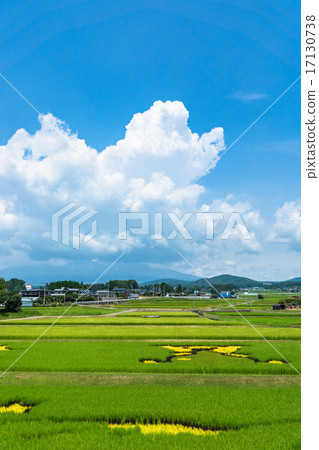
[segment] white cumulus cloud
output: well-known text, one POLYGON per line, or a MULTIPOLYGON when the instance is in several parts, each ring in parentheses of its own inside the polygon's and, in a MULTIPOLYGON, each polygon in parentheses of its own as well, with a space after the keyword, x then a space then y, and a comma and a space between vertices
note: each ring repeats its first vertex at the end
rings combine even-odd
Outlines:
POLYGON ((268 238, 268 240, 272 242, 287 243, 290 247, 294 249, 299 250, 300 245, 301 233, 301 206, 299 202, 290 201, 292 202, 285 202, 283 206, 277 209, 275 216, 275 222, 268 238))
POLYGON ((100 213, 100 231, 98 237, 88 243, 83 253, 93 252, 113 253, 118 250, 143 246, 140 239, 133 238, 125 243, 117 239, 117 212, 125 210, 139 211, 171 210, 176 203, 195 209, 200 194, 204 192, 204 187, 197 183, 181 197, 187 186, 218 158, 218 154, 224 149, 223 128, 215 128, 200 136, 189 129, 188 122, 189 113, 181 101, 156 101, 146 112, 135 114, 128 125, 123 139, 99 152, 70 130, 66 124, 49 113, 39 117, 40 128, 32 134, 23 129, 18 129, 5 146, 0 146, 0 189, 0 228, 9 232, 9 239, 0 242, 0 255, 8 260, 8 252, 24 249, 30 258, 57 260, 67 249, 59 250, 50 238, 52 214, 69 203, 74 202, 94 208, 100 213))
MULTIPOLYGON (((198 182, 189 187, 208 167, 212 167, 225 147, 223 129, 218 127, 199 135, 188 127, 189 113, 181 101, 156 101, 147 111, 135 114, 126 128, 125 137, 113 145, 107 146, 100 152, 90 146, 60 120, 51 114, 39 117, 40 128, 33 134, 23 129, 17 130, 5 146, 0 146, 0 269, 18 268, 14 275, 24 276, 19 272, 21 267, 34 265, 35 272, 45 260, 46 274, 50 267, 55 274, 60 266, 65 274, 71 267, 75 275, 81 263, 85 270, 87 262, 96 263, 103 269, 106 260, 110 261, 118 252, 127 251, 132 264, 141 263, 189 272, 194 271, 179 260, 177 251, 181 250, 209 276, 218 267, 219 272, 231 266, 238 275, 243 269, 232 262, 239 260, 254 267, 252 259, 264 249, 260 241, 260 232, 264 225, 259 212, 249 202, 236 199, 232 195, 203 204, 200 197, 206 192, 204 186, 198 182), (51 236, 51 219, 53 214, 71 202, 89 206, 97 211, 98 235, 83 245, 79 251, 52 241, 51 236), (129 236, 127 240, 118 240, 118 214, 122 211, 146 211, 152 214, 163 211, 164 219, 163 241, 155 239, 156 232, 152 227, 148 236, 129 236), (228 240, 219 240, 230 214, 239 213, 253 239, 249 240, 242 239, 239 228, 228 240), (224 214, 224 220, 216 223, 216 240, 205 240, 205 222, 194 219, 196 212, 219 212, 224 214), (166 212, 174 212, 179 219, 191 211, 192 216, 187 223, 187 228, 193 239, 186 242, 179 234, 173 241, 170 237, 174 226, 167 216, 166 212)), ((276 223, 272 231, 272 240, 291 243, 298 237, 294 206, 288 203, 276 212, 276 223)))

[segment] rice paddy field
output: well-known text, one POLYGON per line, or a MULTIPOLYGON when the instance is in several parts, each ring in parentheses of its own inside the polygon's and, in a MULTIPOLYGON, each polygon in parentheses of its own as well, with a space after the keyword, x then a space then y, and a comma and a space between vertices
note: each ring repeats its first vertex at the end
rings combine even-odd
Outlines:
POLYGON ((144 300, 110 308, 72 306, 65 315, 53 325, 56 319, 66 308, 27 308, 17 314, 0 314, 0 376, 0 436, 1 448, 10 449, 97 449, 102 448, 123 449, 164 449, 216 449, 294 449, 300 446, 300 311, 272 311, 273 298, 253 302, 253 308, 242 305, 243 299, 236 299, 242 316, 230 309, 220 300, 197 302, 195 311, 190 300, 164 298, 144 300))

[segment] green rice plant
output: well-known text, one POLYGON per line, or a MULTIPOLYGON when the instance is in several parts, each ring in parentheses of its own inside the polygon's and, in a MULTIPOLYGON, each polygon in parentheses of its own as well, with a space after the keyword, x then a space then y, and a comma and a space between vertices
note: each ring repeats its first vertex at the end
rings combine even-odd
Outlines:
POLYGON ((274 423, 248 426, 238 429, 224 431, 215 436, 195 436, 185 433, 175 435, 162 433, 158 434, 142 434, 138 429, 128 430, 110 430, 107 424, 91 421, 72 422, 68 421, 54 422, 44 419, 40 421, 30 421, 26 423, 6 423, 1 426, 0 437, 3 448, 24 450, 35 449, 59 449, 63 441, 63 449, 74 449, 78 448, 92 450, 109 448, 117 450, 127 449, 132 450, 137 448, 143 450, 168 448, 173 450, 188 449, 203 449, 212 448, 222 450, 229 448, 237 450, 245 450, 249 448, 261 449, 265 448, 277 449, 275 448, 285 449, 300 448, 300 426, 298 422, 274 423))
MULTIPOLYGON (((29 325, 21 326, 0 324, 0 339, 35 339, 45 332, 44 339, 133 339, 137 340, 144 339, 244 339, 260 339, 260 335, 254 329, 249 326, 183 326, 129 326, 125 325, 121 326, 100 326, 102 325, 90 326, 81 325, 75 326, 53 326, 48 331, 48 327, 40 325, 35 326, 29 325)), ((259 326, 258 330, 265 338, 277 340, 299 340, 301 334, 299 328, 265 327, 259 326)))
MULTIPOLYGON (((260 315, 254 314, 247 315, 247 313, 242 314, 251 324, 257 325, 278 326, 282 327, 287 326, 301 326, 301 317, 296 315, 296 316, 289 315, 283 316, 266 315, 258 314, 260 315)), ((226 323, 232 323, 238 325, 241 323, 247 323, 244 318, 239 315, 237 312, 232 315, 228 314, 226 315, 218 314, 220 315, 211 314, 207 314, 207 318, 208 317, 214 318, 217 322, 226 323)))
MULTIPOLYGON (((265 312, 261 311, 261 312, 252 310, 254 311, 253 312, 247 311, 243 313, 243 315, 248 317, 252 316, 261 317, 301 317, 301 315, 299 311, 292 310, 290 311, 273 311, 269 312, 267 311, 265 312)), ((215 316, 238 316, 238 312, 234 311, 231 308, 227 310, 215 311, 212 314, 215 316)))
POLYGON ((254 388, 162 386, 53 386, 6 386, 0 390, 0 405, 15 400, 35 406, 26 414, 0 414, 0 438, 3 448, 61 448, 61 441, 64 448, 140 448, 144 449, 153 448, 233 448, 237 449, 258 448, 297 448, 300 440, 300 390, 296 388, 254 388), (107 424, 114 423, 180 423, 191 426, 222 430, 218 435, 196 436, 184 432, 176 435, 160 434, 142 434, 138 429, 128 430, 111 430, 107 424))
POLYGON ((161 317, 198 317, 198 314, 197 314, 193 312, 183 310, 177 311, 154 311, 150 310, 139 311, 133 312, 121 313, 121 317, 138 317, 150 315, 157 315, 161 317))
POLYGON ((30 307, 22 308, 21 311, 13 313, 4 311, 0 309, 0 321, 5 319, 18 318, 40 316, 59 316, 63 314, 66 316, 76 316, 99 315, 105 315, 119 311, 121 310, 117 308, 110 308, 88 307, 74 305, 69 309, 70 304, 65 306, 55 307, 50 306, 42 307, 30 307))
MULTIPOLYGON (((249 358, 236 357, 232 355, 227 356, 209 351, 201 351, 197 354, 188 356, 186 360, 173 357, 170 362, 166 362, 174 353, 168 346, 184 346, 192 344, 186 343, 172 343, 128 342, 124 341, 116 342, 86 342, 61 341, 61 342, 39 341, 12 367, 12 371, 23 372, 94 372, 99 373, 106 372, 129 373, 189 373, 210 374, 214 373, 235 374, 290 374, 295 375, 294 369, 267 343, 263 341, 251 342, 242 341, 232 342, 197 342, 192 345, 206 345, 218 347, 230 346, 237 346, 241 347, 235 353, 249 355, 249 358), (284 364, 267 363, 271 360, 281 360, 284 364), (159 362, 156 364, 148 364, 141 362, 145 360, 159 362)), ((0 352, 0 370, 4 370, 21 355, 30 344, 26 342, 12 341, 1 343, 7 345, 10 350, 0 352)), ((281 341, 274 344, 276 349, 300 371, 300 342, 288 341, 281 341)))
MULTIPOLYGON (((164 325, 182 325, 186 326, 193 325, 206 325, 211 326, 215 323, 207 318, 200 317, 196 315, 189 317, 167 317, 167 316, 155 318, 147 317, 123 317, 122 314, 118 316, 108 317, 61 317, 55 324, 55 326, 64 325, 91 325, 93 326, 102 325, 154 325, 159 326, 164 325)), ((18 325, 49 325, 55 321, 56 317, 50 318, 32 319, 9 321, 3 322, 1 326, 18 325)))

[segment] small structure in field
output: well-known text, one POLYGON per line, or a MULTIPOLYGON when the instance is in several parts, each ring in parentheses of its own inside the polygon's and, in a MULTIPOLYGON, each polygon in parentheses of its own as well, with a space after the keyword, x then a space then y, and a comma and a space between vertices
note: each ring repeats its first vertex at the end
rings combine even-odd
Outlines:
POLYGON ((282 310, 286 309, 286 305, 284 304, 274 304, 273 306, 273 310, 282 310))

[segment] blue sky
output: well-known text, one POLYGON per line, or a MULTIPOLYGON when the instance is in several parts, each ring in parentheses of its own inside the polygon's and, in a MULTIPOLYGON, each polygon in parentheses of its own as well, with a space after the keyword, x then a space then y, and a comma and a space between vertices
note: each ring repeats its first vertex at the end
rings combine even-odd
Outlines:
MULTIPOLYGON (((264 1, 254 2, 216 1, 130 1, 116 2, 71 0, 49 3, 30 1, 1 3, 0 72, 43 114, 49 113, 61 120, 89 146, 101 152, 125 137, 125 128, 135 114, 148 111, 155 101, 181 101, 189 114, 188 128, 200 136, 216 127, 223 127, 226 149, 300 74, 300 2, 264 1)), ((249 203, 250 210, 258 212, 263 225, 254 231, 261 248, 253 254, 225 249, 225 257, 233 262, 227 272, 259 279, 279 279, 299 276, 298 217, 300 194, 300 80, 248 133, 225 154, 212 171, 198 182, 205 190, 198 199, 197 207, 232 195, 234 205, 239 201, 249 203)), ((48 244, 39 249, 32 239, 13 227, 6 227, 0 268, 6 277, 15 276, 30 277, 37 281, 42 277, 59 278, 64 274, 74 278, 98 276, 102 266, 115 260, 117 253, 99 256, 99 263, 86 251, 81 255, 69 249, 58 249, 48 244), (44 261, 50 269, 50 276, 41 268, 44 261), (59 262, 50 266, 52 255, 59 262)), ((138 278, 171 275, 173 271, 195 273, 179 261, 174 250, 171 255, 159 251, 153 263, 154 252, 149 254, 149 243, 144 243, 123 258, 110 275, 125 276, 133 270, 138 278)), ((9 155, 8 141, 21 127, 33 135, 40 127, 37 115, 4 81, 0 79, 0 143, 9 155)), ((17 191, 1 183, 4 214, 33 219, 41 211, 41 204, 51 201, 49 196, 41 200, 22 180, 17 191)), ((223 273, 228 269, 221 260, 223 253, 209 266, 211 256, 208 252, 202 263, 199 248, 196 254, 185 248, 188 255, 208 276, 223 273)), ((50 221, 49 210, 45 210, 49 220, 39 225, 39 234, 43 234, 50 221)), ((53 213, 59 205, 56 198, 52 202, 53 213)), ((75 195, 74 201, 89 201, 75 195)), ((101 203, 92 202, 92 207, 101 208, 101 203)), ((62 197, 72 199, 72 194, 62 197)))

